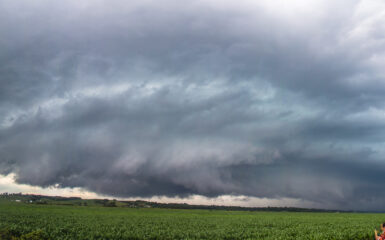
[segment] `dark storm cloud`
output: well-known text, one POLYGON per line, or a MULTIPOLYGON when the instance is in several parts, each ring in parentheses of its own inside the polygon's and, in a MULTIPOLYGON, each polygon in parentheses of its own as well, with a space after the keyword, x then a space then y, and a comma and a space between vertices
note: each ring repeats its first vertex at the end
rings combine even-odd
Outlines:
POLYGON ((245 1, 235 4, 231 2, 193 1, 183 3, 176 1, 152 2, 93 1, 53 3, 49 1, 0 1, 0 160, 0 174, 16 173, 17 182, 41 186, 81 187, 99 193, 122 197, 135 196, 187 196, 197 194, 211 197, 228 194, 273 198, 294 198, 306 200, 325 207, 383 210, 384 196, 378 192, 385 172, 383 153, 385 111, 383 106, 385 89, 383 65, 385 42, 379 29, 384 18, 379 10, 383 5, 380 1, 366 2, 360 1, 316 2, 294 1, 288 7, 284 1, 245 1))

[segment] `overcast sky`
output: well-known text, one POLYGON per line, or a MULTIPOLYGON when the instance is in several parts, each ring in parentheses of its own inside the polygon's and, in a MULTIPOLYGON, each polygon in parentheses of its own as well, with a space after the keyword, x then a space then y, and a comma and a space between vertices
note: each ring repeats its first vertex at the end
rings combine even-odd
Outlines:
POLYGON ((275 204, 361 210, 385 210, 385 142, 385 3, 381 0, 352 1, 258 0, 222 1, 216 0, 166 1, 139 0, 29 1, 0 0, 0 181, 0 191, 41 191, 55 193, 66 190, 85 192, 90 196, 109 196, 119 198, 161 198, 171 200, 200 199, 202 203, 232 204, 235 200, 244 205, 275 204))

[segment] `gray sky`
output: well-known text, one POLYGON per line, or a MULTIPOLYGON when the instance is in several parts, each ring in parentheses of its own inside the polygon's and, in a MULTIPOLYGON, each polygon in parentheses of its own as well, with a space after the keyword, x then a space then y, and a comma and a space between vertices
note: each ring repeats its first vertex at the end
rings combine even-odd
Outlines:
POLYGON ((0 0, 0 146, 0 174, 8 187, 0 182, 0 190, 42 189, 46 192, 76 189, 92 194, 122 198, 162 198, 172 201, 194 199, 222 204, 231 204, 241 198, 244 205, 273 204, 364 210, 385 210, 385 191, 381 191, 385 178, 385 67, 385 2, 378 0, 358 1, 250 0, 238 1, 196 0, 188 1, 166 0, 162 1, 140 0, 51 1, 47 0, 25 1, 0 0))

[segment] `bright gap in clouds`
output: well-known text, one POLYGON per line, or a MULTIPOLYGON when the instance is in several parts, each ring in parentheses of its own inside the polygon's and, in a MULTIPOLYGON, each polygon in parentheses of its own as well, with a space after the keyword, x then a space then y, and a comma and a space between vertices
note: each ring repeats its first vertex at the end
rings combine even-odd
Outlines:
POLYGON ((16 193, 31 194, 54 196, 73 197, 79 197, 87 199, 94 198, 104 198, 105 196, 100 195, 84 190, 80 188, 59 188, 51 186, 51 187, 44 188, 36 186, 33 186, 25 184, 19 184, 14 181, 15 174, 9 174, 7 175, 0 175, 0 192, 16 193))

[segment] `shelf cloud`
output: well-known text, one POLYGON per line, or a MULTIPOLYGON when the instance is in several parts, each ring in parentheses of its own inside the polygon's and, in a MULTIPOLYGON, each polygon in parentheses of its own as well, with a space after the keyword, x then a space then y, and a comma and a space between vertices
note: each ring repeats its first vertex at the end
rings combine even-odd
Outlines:
POLYGON ((28 1, 0 0, 0 156, 0 174, 14 176, 17 183, 43 187, 80 188, 98 194, 124 198, 137 197, 187 198, 191 196, 201 196, 208 199, 223 196, 243 196, 252 198, 297 199, 328 208, 367 210, 384 210, 385 194, 380 191, 385 174, 385 71, 383 65, 385 58, 385 3, 379 0, 363 1, 243 1, 136 1, 76 1, 54 2, 46 0, 28 1))

